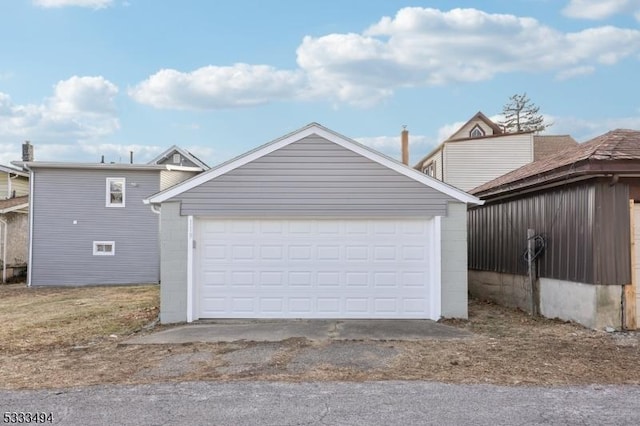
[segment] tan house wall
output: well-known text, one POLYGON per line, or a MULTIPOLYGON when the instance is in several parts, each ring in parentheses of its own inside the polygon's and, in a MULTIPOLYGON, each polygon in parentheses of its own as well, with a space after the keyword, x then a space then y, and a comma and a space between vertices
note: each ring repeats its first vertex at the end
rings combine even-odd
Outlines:
POLYGON ((9 182, 9 174, 4 172, 0 172, 0 199, 12 198, 12 192, 15 191, 15 196, 23 196, 29 194, 29 182, 28 178, 21 176, 15 177, 14 175, 9 182))
POLYGON ((468 191, 531 162, 533 158, 533 135, 529 132, 524 134, 513 134, 497 137, 451 142, 446 143, 444 148, 445 152, 444 181, 464 191, 468 191))

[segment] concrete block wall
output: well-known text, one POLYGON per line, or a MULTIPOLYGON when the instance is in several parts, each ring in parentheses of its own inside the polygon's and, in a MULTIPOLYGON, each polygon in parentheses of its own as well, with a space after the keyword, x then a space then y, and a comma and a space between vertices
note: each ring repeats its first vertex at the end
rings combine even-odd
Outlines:
POLYGON ((180 216, 180 202, 166 202, 162 204, 160 223, 161 229, 160 236, 161 270, 160 321, 165 324, 170 323, 185 322, 187 310, 187 264, 188 223, 186 216, 180 216))
POLYGON ((449 202, 447 216, 441 219, 441 279, 442 285, 441 289, 442 305, 442 317, 468 318, 468 274, 467 251, 467 204, 449 202))
MULTIPOLYGON (((618 329, 622 326, 622 287, 613 285, 598 285, 544 278, 539 278, 540 296, 540 312, 542 316, 576 322, 588 328, 601 330, 607 327, 618 329)), ((530 285, 527 276, 505 274, 494 272, 469 270, 469 289, 472 296, 480 299, 493 301, 504 306, 519 308, 527 312, 531 311, 530 285)))
POLYGON ((530 287, 528 277, 526 276, 485 271, 469 270, 469 293, 474 297, 481 300, 490 300, 501 305, 515 308, 519 308, 526 311, 530 311, 531 305, 530 287))
POLYGON ((613 285, 597 285, 544 278, 540 278, 541 314, 546 317, 560 319, 577 322, 589 328, 602 330, 609 327, 620 329, 622 325, 622 287, 613 285))

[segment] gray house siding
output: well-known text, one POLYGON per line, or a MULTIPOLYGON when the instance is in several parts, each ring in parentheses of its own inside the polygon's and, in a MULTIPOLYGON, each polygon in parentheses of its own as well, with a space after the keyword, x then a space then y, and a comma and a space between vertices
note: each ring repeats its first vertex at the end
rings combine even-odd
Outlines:
POLYGON ((159 218, 141 200, 159 190, 159 171, 56 169, 37 168, 34 174, 32 249, 31 286, 152 283, 159 281, 159 247, 158 236, 159 218), (108 177, 122 177, 126 179, 125 207, 105 207, 106 191, 106 181, 108 177), (115 256, 93 256, 93 241, 115 241, 115 256))
POLYGON ((264 156, 212 180, 187 191, 173 198, 182 201, 181 214, 216 217, 358 217, 426 217, 447 215, 447 203, 454 199, 347 149, 317 136, 310 136, 264 156))

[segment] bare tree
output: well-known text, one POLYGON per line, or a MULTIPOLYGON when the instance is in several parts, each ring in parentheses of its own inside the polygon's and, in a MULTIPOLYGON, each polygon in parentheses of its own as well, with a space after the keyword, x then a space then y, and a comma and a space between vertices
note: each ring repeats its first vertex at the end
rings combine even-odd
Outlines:
POLYGON ((528 131, 532 131, 539 132, 552 125, 546 124, 543 117, 539 112, 539 107, 532 103, 525 93, 521 95, 517 94, 511 96, 508 103, 504 105, 503 110, 504 120, 498 123, 503 129, 504 133, 512 133, 528 131))

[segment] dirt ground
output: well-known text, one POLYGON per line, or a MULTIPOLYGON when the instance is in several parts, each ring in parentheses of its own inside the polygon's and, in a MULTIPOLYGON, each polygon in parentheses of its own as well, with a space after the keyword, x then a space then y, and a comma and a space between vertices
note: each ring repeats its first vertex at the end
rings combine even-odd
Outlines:
POLYGON ((27 289, 20 285, 0 286, 0 387, 5 389, 52 388, 111 383, 141 383, 196 380, 260 380, 283 381, 338 380, 358 381, 371 380, 429 380, 456 383, 487 383, 512 385, 640 384, 640 333, 591 331, 572 323, 531 317, 523 312, 479 301, 470 301, 470 320, 443 320, 446 324, 473 332, 475 337, 457 340, 429 340, 417 342, 386 341, 312 342, 305 339, 291 339, 276 343, 236 342, 232 343, 171 345, 123 345, 123 341, 136 333, 150 333, 166 327, 155 325, 158 311, 158 286, 54 289, 27 289))

